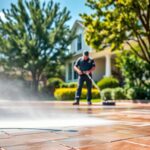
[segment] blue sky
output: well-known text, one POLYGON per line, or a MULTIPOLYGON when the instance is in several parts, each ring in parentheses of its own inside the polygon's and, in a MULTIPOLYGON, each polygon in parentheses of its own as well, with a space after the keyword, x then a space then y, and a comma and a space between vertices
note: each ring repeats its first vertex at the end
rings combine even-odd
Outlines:
MULTIPOLYGON (((80 19, 79 14, 79 13, 83 13, 84 12, 89 13, 91 10, 87 7, 85 5, 86 0, 55 0, 53 1, 58 2, 61 4, 61 8, 62 7, 66 6, 71 13, 72 19, 68 22, 71 27, 76 19, 80 19)), ((10 8, 10 4, 12 3, 16 3, 18 1, 16 0, 1 0, 0 3, 0 12, 3 8, 4 9, 10 8)), ((47 0, 40 0, 43 1, 49 1, 47 0)))

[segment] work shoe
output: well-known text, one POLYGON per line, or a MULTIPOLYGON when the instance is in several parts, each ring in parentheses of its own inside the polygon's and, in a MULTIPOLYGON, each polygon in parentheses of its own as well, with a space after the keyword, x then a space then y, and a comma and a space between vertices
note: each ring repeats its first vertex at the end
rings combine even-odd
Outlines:
POLYGON ((74 102, 73 105, 79 105, 79 102, 74 102))
POLYGON ((92 105, 92 103, 90 102, 88 102, 88 105, 92 105))

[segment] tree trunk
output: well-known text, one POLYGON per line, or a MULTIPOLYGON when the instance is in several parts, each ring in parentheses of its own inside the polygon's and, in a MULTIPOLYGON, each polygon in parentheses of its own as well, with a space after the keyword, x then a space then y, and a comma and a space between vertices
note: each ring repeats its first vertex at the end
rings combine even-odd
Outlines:
POLYGON ((38 93, 39 79, 36 74, 37 73, 33 73, 32 71, 32 88, 34 93, 37 94, 38 93))

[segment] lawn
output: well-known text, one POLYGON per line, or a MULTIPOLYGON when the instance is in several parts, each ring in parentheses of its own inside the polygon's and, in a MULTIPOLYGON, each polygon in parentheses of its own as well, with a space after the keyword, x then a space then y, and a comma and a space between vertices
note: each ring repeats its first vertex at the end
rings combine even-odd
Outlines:
MULTIPOLYGON (((93 104, 94 103, 98 103, 103 101, 100 99, 92 99, 93 104)), ((82 99, 79 101, 83 102, 87 102, 87 100, 86 99, 82 99)))

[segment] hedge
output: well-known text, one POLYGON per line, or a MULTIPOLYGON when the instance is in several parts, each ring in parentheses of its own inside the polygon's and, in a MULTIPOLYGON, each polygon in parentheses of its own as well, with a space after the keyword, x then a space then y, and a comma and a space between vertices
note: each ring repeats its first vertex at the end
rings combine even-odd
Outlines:
POLYGON ((63 88, 75 88, 79 85, 78 84, 77 82, 72 82, 68 83, 62 83, 60 87, 63 88))
POLYGON ((101 99, 104 100, 112 100, 112 94, 111 96, 112 90, 111 88, 108 88, 101 91, 101 99))
POLYGON ((49 95, 53 97, 54 95, 54 93, 55 89, 61 87, 59 86, 65 82, 61 79, 59 78, 49 78, 47 82, 47 85, 44 87, 40 87, 40 91, 44 93, 51 94, 49 95))
MULTIPOLYGON (((67 83, 65 82, 61 84, 60 87, 61 88, 77 88, 78 87, 78 83, 76 82, 71 82, 67 83)), ((86 82, 84 82, 83 87, 84 88, 86 88, 87 87, 86 82)), ((94 85, 93 88, 95 89, 94 85)))
POLYGON ((145 100, 143 99, 148 100, 150 99, 150 90, 148 89, 149 90, 142 88, 136 87, 134 88, 130 88, 126 90, 126 94, 128 99, 142 99, 145 100))
MULTIPOLYGON (((75 88, 59 88, 55 90, 54 95, 57 100, 74 100, 75 96, 75 93, 77 89, 75 88)), ((95 99, 100 98, 100 95, 98 90, 96 89, 92 89, 92 98, 95 99)), ((82 92, 81 99, 85 99, 87 94, 87 89, 83 88, 85 89, 82 89, 82 92)))
POLYGON ((97 84, 98 86, 101 90, 107 88, 114 88, 119 87, 119 83, 118 79, 117 79, 113 77, 104 77, 104 78, 100 80, 97 84))
POLYGON ((117 87, 119 88, 113 88, 113 89, 111 88, 107 88, 102 90, 101 93, 101 99, 104 100, 120 100, 127 99, 126 96, 126 94, 123 88, 117 87))
POLYGON ((126 95, 124 89, 119 87, 117 88, 112 89, 112 91, 111 95, 113 100, 121 100, 126 99, 126 95))
POLYGON ((58 88, 65 82, 61 79, 59 78, 49 78, 47 82, 47 87, 51 87, 58 88))
POLYGON ((130 88, 126 90, 126 95, 127 99, 132 100, 136 98, 136 94, 134 89, 132 88, 130 88))

